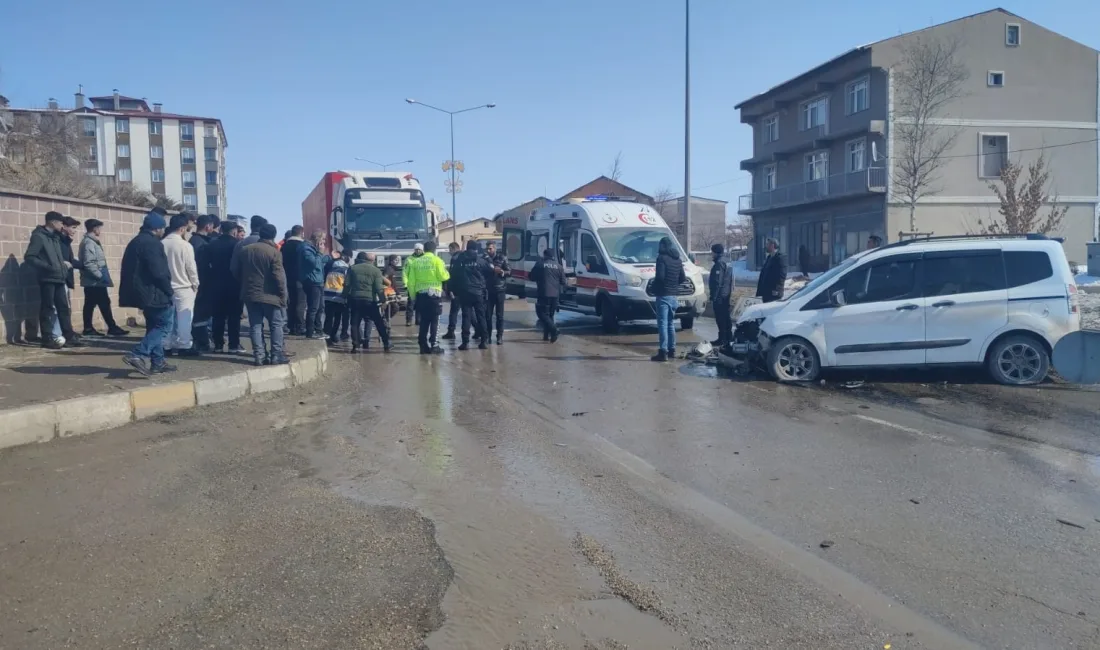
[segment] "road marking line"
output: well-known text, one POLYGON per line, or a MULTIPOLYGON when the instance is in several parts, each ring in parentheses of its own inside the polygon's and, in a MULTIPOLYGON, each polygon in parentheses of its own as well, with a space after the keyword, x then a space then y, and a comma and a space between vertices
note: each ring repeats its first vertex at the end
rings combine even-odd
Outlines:
POLYGON ((947 441, 947 438, 939 435, 929 433, 913 428, 894 423, 886 420, 860 414, 854 414, 854 417, 869 422, 892 428, 923 437, 941 441, 947 441))

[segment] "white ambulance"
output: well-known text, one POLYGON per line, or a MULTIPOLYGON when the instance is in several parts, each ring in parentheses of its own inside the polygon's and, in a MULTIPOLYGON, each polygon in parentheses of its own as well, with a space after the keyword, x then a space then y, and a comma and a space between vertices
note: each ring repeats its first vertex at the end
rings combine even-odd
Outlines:
POLYGON ((654 208, 630 198, 591 196, 584 199, 571 199, 538 209, 525 216, 510 215, 503 218, 503 244, 512 272, 508 282, 508 292, 519 297, 536 297, 536 286, 527 277, 548 246, 556 247, 566 273, 568 286, 560 297, 560 309, 600 317, 604 331, 615 332, 622 321, 652 320, 656 318, 656 302, 652 287, 659 242, 664 237, 670 238, 683 261, 686 281, 677 288, 678 316, 684 329, 691 329, 695 317, 703 314, 707 298, 703 271, 690 260, 662 218, 654 208))

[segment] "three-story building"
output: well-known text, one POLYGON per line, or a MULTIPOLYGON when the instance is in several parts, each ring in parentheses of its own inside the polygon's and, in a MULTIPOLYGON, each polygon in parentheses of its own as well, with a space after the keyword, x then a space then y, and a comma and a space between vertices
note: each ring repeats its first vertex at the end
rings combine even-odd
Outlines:
POLYGON ((739 198, 739 213, 753 217, 758 261, 765 237, 775 237, 791 260, 809 257, 811 270, 822 270, 865 248, 870 234, 891 241, 915 234, 951 235, 975 232, 998 216, 999 201, 989 187, 1008 160, 1025 166, 1044 154, 1051 172, 1050 193, 1069 208, 1058 235, 1065 237, 1069 259, 1084 260, 1085 242, 1095 239, 1100 218, 1100 83, 1097 51, 1029 22, 1000 8, 851 50, 738 105, 742 122, 753 126, 753 156, 740 164, 753 175, 752 192, 739 198), (896 109, 904 54, 919 38, 955 44, 954 57, 968 72, 958 95, 931 118, 942 134, 954 135, 954 144, 939 157, 940 163, 911 223, 909 205, 898 187, 898 125, 914 118, 896 109))

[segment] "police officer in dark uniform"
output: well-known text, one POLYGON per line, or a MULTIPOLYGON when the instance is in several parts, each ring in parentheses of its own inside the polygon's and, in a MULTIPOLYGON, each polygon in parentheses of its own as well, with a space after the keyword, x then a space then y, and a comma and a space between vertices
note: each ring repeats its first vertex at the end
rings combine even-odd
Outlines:
POLYGON ((469 346, 471 324, 473 324, 475 336, 479 341, 479 349, 486 349, 488 340, 485 328, 485 303, 486 279, 493 271, 491 265, 479 252, 479 246, 477 240, 467 242, 466 250, 453 258, 450 285, 452 296, 457 299, 462 311, 462 343, 458 349, 466 350, 469 346))
POLYGON ((545 340, 556 342, 559 336, 559 331, 554 322, 554 316, 558 309, 558 303, 561 292, 565 285, 565 275, 563 267, 555 258, 554 251, 551 247, 543 251, 542 259, 537 262, 532 269, 530 277, 537 287, 537 296, 536 311, 539 321, 543 328, 545 340))
MULTIPOLYGON (((460 307, 459 301, 451 289, 451 282, 449 281, 444 283, 444 293, 450 296, 450 303, 448 315, 447 331, 441 338, 445 340, 452 340, 456 338, 455 333, 458 322, 458 318, 460 307)), ((454 262, 459 253, 460 245, 456 242, 451 242, 448 246, 448 251, 450 255, 450 259, 448 265, 448 271, 452 278, 455 274, 454 262)))
POLYGON ((510 269, 506 257, 501 253, 497 251, 494 243, 489 243, 486 248, 485 260, 489 263, 491 271, 486 279, 487 296, 486 309, 486 342, 492 338, 494 315, 497 329, 496 342, 498 346, 502 344, 503 325, 506 296, 506 281, 510 274, 510 269))

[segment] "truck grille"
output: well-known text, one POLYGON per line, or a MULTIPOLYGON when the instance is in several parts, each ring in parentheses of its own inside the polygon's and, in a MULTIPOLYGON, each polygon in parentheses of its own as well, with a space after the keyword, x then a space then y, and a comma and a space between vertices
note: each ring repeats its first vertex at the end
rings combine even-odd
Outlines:
MULTIPOLYGON (((693 295, 695 292, 695 286, 691 279, 688 278, 674 289, 672 295, 679 296, 684 296, 693 295)), ((650 279, 646 286, 646 292, 648 296, 655 296, 654 287, 655 279, 650 279)))

